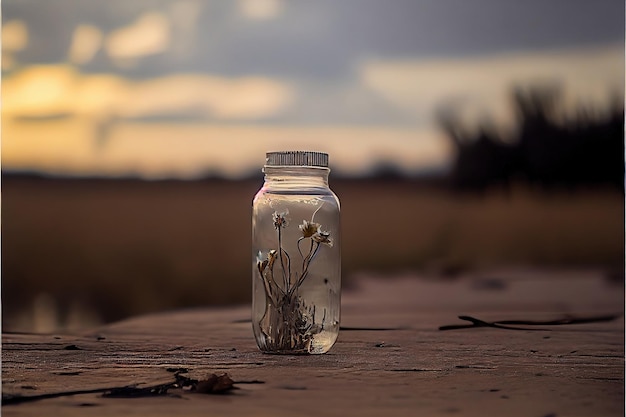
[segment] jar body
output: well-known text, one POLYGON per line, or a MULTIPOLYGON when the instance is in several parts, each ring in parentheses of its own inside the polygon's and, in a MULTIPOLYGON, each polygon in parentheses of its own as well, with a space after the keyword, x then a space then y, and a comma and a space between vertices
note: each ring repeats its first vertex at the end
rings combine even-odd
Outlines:
POLYGON ((329 169, 312 167, 265 167, 265 183, 254 198, 252 218, 252 272, 253 276, 252 313, 252 326, 258 347, 264 352, 294 354, 306 353, 317 354, 326 353, 336 341, 339 332, 341 279, 340 248, 340 208, 338 199, 326 184, 329 169))

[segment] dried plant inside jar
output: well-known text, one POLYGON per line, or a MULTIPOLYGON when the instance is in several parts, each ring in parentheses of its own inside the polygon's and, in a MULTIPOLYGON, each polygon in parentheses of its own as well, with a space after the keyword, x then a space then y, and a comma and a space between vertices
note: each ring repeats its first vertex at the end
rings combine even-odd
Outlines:
POLYGON ((277 249, 272 249, 265 253, 259 252, 257 256, 258 277, 262 280, 266 301, 265 312, 259 322, 259 326, 264 335, 265 350, 272 352, 308 352, 311 348, 311 343, 313 336, 323 331, 326 320, 326 311, 323 312, 321 321, 316 323, 316 305, 308 305, 299 294, 299 289, 308 277, 311 264, 315 261, 317 254, 325 247, 333 247, 333 241, 329 232, 322 230, 322 225, 314 221, 315 212, 310 220, 305 220, 299 225, 300 235, 296 243, 298 255, 294 253, 290 254, 284 249, 283 236, 283 229, 289 227, 288 211, 273 213, 272 218, 276 236, 277 249), (276 269, 276 262, 280 267, 276 269))

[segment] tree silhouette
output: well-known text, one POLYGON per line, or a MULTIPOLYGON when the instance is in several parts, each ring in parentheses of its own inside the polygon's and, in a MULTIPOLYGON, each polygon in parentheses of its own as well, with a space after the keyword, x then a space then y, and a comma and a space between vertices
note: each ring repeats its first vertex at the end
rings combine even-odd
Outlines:
POLYGON ((623 190, 624 178, 624 119, 623 106, 617 97, 613 100, 608 111, 603 112, 598 109, 580 104, 573 115, 568 118, 564 117, 561 89, 556 84, 515 88, 511 91, 511 100, 517 119, 518 126, 513 141, 507 141, 497 133, 490 123, 484 122, 474 134, 463 127, 455 110, 450 107, 440 108, 437 114, 437 120, 456 148, 456 157, 450 173, 451 184, 455 189, 462 190, 482 191, 495 186, 508 187, 512 181, 524 181, 532 185, 546 189, 557 188, 575 188, 583 186, 611 186, 623 190))

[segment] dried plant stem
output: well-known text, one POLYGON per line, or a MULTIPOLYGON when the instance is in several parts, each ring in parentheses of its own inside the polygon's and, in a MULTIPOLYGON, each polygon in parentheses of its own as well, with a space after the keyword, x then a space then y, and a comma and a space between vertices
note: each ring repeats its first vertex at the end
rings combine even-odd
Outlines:
POLYGON ((283 279, 284 291, 289 293, 290 281, 290 258, 287 252, 283 249, 282 245, 281 230, 279 227, 278 229, 279 256, 282 271, 283 279), (287 258, 287 264, 285 265, 285 256, 287 258))
POLYGON ((320 247, 320 243, 311 241, 311 247, 309 253, 303 260, 302 270, 302 274, 298 280, 295 285, 287 294, 293 294, 302 284, 306 278, 309 272, 309 265, 316 255, 320 247))

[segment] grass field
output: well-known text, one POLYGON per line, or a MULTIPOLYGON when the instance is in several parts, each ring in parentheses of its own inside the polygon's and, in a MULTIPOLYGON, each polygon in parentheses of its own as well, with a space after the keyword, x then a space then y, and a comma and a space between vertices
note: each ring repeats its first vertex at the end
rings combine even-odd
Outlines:
MULTIPOLYGON (((232 182, 211 180, 189 182, 165 181, 43 179, 5 175, 2 185, 2 291, 3 325, 4 330, 43 331, 80 327, 162 309, 249 302, 250 296, 250 217, 252 197, 261 184, 257 181, 232 182)), ((517 187, 508 193, 498 192, 482 195, 460 195, 410 181, 370 181, 338 180, 330 183, 342 202, 343 263, 344 281, 348 285, 356 273, 371 271, 387 273, 410 270, 434 277, 449 276, 470 271, 483 271, 502 266, 595 267, 621 272, 624 264, 624 200, 621 192, 594 190, 545 194, 517 187)))

